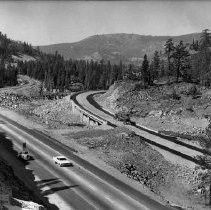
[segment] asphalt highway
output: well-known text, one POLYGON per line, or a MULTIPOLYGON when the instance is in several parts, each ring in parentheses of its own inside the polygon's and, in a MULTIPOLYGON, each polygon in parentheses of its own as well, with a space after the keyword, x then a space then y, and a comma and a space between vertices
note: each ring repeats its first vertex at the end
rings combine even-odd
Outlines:
MULTIPOLYGON (((35 130, 28 129, 14 122, 3 116, 0 116, 0 120, 5 123, 0 123, 0 129, 5 132, 12 142, 15 150, 20 151, 23 142, 26 142, 28 148, 34 159, 27 164, 26 168, 32 170, 36 180, 35 192, 41 190, 43 195, 47 197, 50 203, 54 204, 55 208, 48 207, 51 209, 58 209, 67 210, 72 209, 87 210, 91 209, 114 210, 146 210, 150 209, 155 210, 165 210, 170 209, 151 199, 140 192, 134 189, 91 164, 87 161, 80 158, 74 152, 74 150, 69 149, 56 141, 55 139, 52 139, 35 130), (52 158, 59 155, 65 155, 73 163, 74 167, 60 167, 54 164, 52 158)), ((16 168, 17 174, 21 163, 16 157, 11 155, 7 150, 1 147, 1 154, 16 168)), ((27 183, 27 176, 23 177, 24 173, 19 172, 19 176, 27 183)), ((29 179, 28 185, 35 185, 29 179)))

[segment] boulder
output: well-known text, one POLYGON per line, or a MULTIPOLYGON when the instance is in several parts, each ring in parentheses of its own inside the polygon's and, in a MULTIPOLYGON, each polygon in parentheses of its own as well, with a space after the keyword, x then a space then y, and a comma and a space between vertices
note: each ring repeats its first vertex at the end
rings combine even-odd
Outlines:
POLYGON ((161 116, 163 113, 163 111, 161 110, 153 110, 149 112, 148 116, 161 117, 161 116))

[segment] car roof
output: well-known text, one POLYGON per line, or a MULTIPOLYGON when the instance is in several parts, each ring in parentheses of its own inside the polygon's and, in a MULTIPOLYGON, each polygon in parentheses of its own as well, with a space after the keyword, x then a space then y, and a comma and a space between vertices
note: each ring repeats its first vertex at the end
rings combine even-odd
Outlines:
POLYGON ((68 159, 64 156, 56 156, 56 158, 63 158, 68 159))

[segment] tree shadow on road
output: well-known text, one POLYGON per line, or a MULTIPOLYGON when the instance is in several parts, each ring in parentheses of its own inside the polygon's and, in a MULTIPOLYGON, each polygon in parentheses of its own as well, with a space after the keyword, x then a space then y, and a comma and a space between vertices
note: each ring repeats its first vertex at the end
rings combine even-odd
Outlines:
MULTIPOLYGON (((12 189, 12 196, 19 199, 28 201, 32 201, 34 202, 42 205, 48 209, 55 210, 59 210, 59 209, 56 205, 49 203, 48 197, 44 197, 41 188, 39 188, 38 183, 46 183, 47 180, 35 181, 35 175, 33 174, 33 170, 27 169, 26 166, 28 165, 30 161, 21 161, 17 158, 18 154, 18 153, 14 148, 13 141, 6 137, 5 133, 4 133, 0 131, 0 160, 1 174, 3 174, 2 178, 1 176, 1 181, 6 185, 12 189)), ((61 182, 56 178, 48 180, 50 181, 61 182)))
POLYGON ((48 179, 43 179, 35 182, 38 184, 46 183, 49 182, 58 180, 58 178, 52 178, 48 179))
POLYGON ((64 190, 77 187, 80 185, 69 185, 71 186, 67 186, 55 187, 50 189, 43 192, 42 195, 44 196, 52 194, 58 191, 64 190))
POLYGON ((44 188, 42 187, 54 185, 62 182, 57 178, 56 177, 53 181, 53 179, 50 181, 43 182, 39 184, 38 183, 40 181, 36 182, 38 181, 35 182, 38 184, 39 187, 40 188, 44 188))

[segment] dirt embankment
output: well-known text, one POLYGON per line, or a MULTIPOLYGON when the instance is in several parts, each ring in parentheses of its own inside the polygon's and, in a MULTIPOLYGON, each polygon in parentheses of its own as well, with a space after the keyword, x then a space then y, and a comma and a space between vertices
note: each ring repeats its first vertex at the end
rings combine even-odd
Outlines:
MULTIPOLYGON (((148 89, 142 88, 139 83, 126 82, 116 83, 103 95, 96 95, 95 99, 103 108, 115 113, 121 112, 130 113, 131 120, 139 124, 166 134, 181 137, 180 140, 190 141, 203 147, 210 144, 210 142, 206 132, 210 129, 210 125, 211 107, 210 109, 211 95, 209 89, 192 84, 186 83, 182 83, 152 87, 148 89)), ((164 183, 159 179, 154 183, 159 184, 155 187, 163 197, 182 206, 190 201, 192 208, 197 209, 203 209, 203 206, 197 206, 203 199, 200 202, 201 179, 200 179, 202 171, 189 167, 188 163, 184 166, 165 162, 163 157, 161 158, 158 153, 154 152, 152 162, 156 164, 156 160, 158 159, 157 165, 160 171, 165 171, 164 179, 164 183), (164 160, 165 164, 161 164, 164 160)), ((144 157, 137 157, 131 154, 141 164, 142 168, 145 164, 140 160, 144 157)), ((154 167, 147 161, 145 162, 149 165, 150 169, 154 167)), ((147 160, 150 160, 149 156, 146 154, 147 160)), ((139 150, 143 155, 144 153, 140 148, 139 150)), ((151 149, 146 151, 151 153, 151 149)), ((156 179, 160 176, 156 175, 156 179)), ((140 154, 137 150, 137 154, 140 155, 140 154)), ((152 189, 154 188, 150 185, 152 189)))
POLYGON ((96 130, 83 131, 71 133, 64 135, 68 139, 74 139, 77 143, 86 147, 100 159, 104 161, 108 164, 117 169, 122 173, 135 180, 141 184, 149 188, 153 192, 161 197, 165 202, 186 208, 190 207, 194 209, 201 209, 204 203, 204 199, 201 194, 197 192, 200 182, 199 175, 202 171, 187 167, 186 166, 176 165, 166 160, 160 153, 153 149, 143 141, 141 137, 135 135, 125 128, 116 128, 108 131, 96 130))
POLYGON ((46 124, 50 128, 67 128, 73 126, 82 126, 84 125, 81 121, 78 115, 73 114, 71 105, 69 97, 65 97, 61 99, 56 100, 56 99, 52 100, 37 98, 30 97, 19 95, 12 93, 0 93, 0 106, 6 108, 14 110, 23 115, 36 121, 40 123, 46 124))
POLYGON ((182 83, 152 87, 148 89, 144 89, 137 83, 123 82, 114 84, 107 92, 107 93, 96 98, 99 104, 105 108, 110 110, 116 113, 120 111, 130 112, 131 120, 132 120, 139 124, 162 132, 169 131, 169 132, 189 135, 204 135, 205 131, 209 124, 209 120, 208 118, 211 114, 211 97, 210 90, 190 83, 182 83))
MULTIPOLYGON (((142 186, 146 186, 154 193, 159 196, 162 201, 180 206, 186 209, 190 208, 195 209, 207 209, 204 205, 205 202, 203 196, 199 193, 198 188, 200 183, 199 176, 200 170, 196 170, 182 165, 177 165, 166 160, 162 155, 147 144, 139 137, 135 135, 125 128, 117 128, 110 130, 96 129, 91 129, 83 124, 78 117, 73 114, 70 102, 68 98, 58 99, 60 100, 30 99, 18 98, 19 103, 15 102, 11 104, 5 105, 12 99, 9 95, 0 105, 22 114, 29 119, 40 123, 45 126, 45 131, 56 138, 63 143, 76 149, 79 155, 84 155, 88 160, 92 158, 96 159, 91 163, 96 163, 100 167, 100 160, 116 169, 130 178, 134 180, 142 186)), ((175 99, 164 99, 156 93, 150 92, 145 92, 132 84, 128 87, 124 85, 122 87, 116 84, 103 96, 97 100, 107 103, 107 108, 111 108, 119 111, 122 105, 126 109, 133 109, 134 113, 133 117, 138 118, 138 114, 142 113, 147 109, 147 117, 152 110, 160 110, 163 104, 167 103, 169 100, 174 104, 175 99), (145 102, 149 104, 153 103, 157 106, 138 106, 145 102), (153 98, 153 94, 160 99, 157 101, 153 98), (140 100, 139 95, 143 95, 140 100), (132 95, 132 99, 128 98, 132 95)), ((113 173, 110 167, 104 166, 104 170, 113 173)), ((173 108, 177 108, 176 104, 166 115, 171 116, 169 113, 173 108)), ((160 93, 164 94, 164 90, 160 89, 160 93)), ((158 117, 161 118, 165 115, 158 117)))

